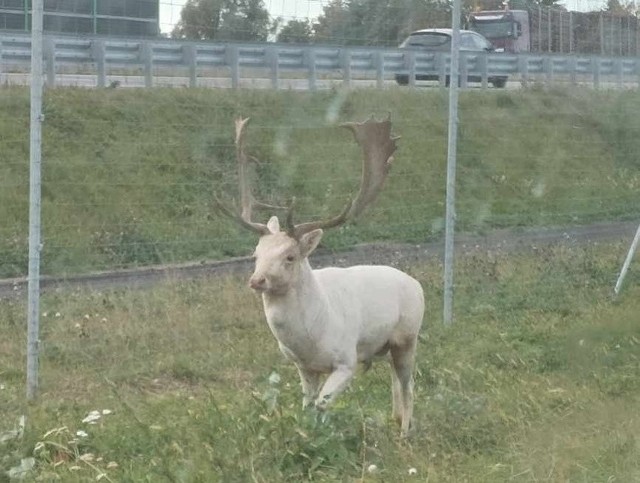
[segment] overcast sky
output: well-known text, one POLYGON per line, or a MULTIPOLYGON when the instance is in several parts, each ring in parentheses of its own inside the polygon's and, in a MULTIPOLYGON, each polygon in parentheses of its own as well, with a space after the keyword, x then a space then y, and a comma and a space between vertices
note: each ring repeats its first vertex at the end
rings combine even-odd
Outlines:
MULTIPOLYGON (((264 0, 265 5, 273 18, 281 17, 286 20, 308 18, 314 18, 321 14, 324 5, 328 4, 330 0, 264 0)), ((175 24, 179 21, 181 9, 187 0, 160 0, 160 27, 163 32, 170 32, 175 24)), ((606 2, 606 0, 566 0, 562 2, 568 10, 580 11, 599 10, 606 2)))

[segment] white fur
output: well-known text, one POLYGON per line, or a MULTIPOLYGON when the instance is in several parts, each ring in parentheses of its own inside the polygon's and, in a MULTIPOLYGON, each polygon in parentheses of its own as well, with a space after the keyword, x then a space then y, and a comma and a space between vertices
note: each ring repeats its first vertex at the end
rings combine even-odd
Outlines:
POLYGON ((403 434, 409 429, 413 404, 413 371, 416 346, 424 311, 424 297, 421 285, 407 274, 389 266, 357 266, 346 268, 311 269, 307 257, 317 247, 323 232, 319 229, 303 235, 298 242, 280 230, 277 218, 273 217, 267 224, 271 233, 261 237, 255 251, 256 267, 249 284, 262 295, 267 322, 285 356, 296 364, 301 378, 305 406, 313 402, 318 409, 323 410, 345 389, 355 373, 358 361, 369 365, 374 356, 390 352, 392 365, 393 417, 401 423, 403 434), (326 381, 321 385, 322 374, 328 374, 326 381))

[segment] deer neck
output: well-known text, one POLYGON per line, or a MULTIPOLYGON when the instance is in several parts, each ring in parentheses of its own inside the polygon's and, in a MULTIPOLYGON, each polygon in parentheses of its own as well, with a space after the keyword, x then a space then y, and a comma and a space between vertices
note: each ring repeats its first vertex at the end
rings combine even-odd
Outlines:
POLYGON ((298 281, 285 294, 275 295, 266 293, 262 294, 265 313, 268 322, 272 330, 277 333, 283 333, 296 334, 296 337, 307 337, 323 330, 323 323, 325 316, 328 312, 328 304, 326 296, 319 283, 307 259, 304 259, 301 265, 298 281))

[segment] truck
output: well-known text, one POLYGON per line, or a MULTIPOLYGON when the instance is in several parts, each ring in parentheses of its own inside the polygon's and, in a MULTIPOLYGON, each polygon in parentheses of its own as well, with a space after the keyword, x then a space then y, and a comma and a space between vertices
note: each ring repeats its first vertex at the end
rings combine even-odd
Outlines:
POLYGON ((528 52, 531 50, 531 32, 529 12, 525 10, 487 10, 485 11, 478 11, 470 13, 467 20, 468 25, 468 29, 479 33, 492 42, 496 49, 511 53, 528 52))

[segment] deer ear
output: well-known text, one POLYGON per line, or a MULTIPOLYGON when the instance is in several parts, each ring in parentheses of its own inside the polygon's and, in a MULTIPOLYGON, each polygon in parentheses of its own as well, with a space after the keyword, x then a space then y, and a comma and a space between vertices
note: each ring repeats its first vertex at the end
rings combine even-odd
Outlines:
POLYGON ((272 234, 275 234, 280 232, 280 227, 279 220, 276 216, 272 216, 269 220, 267 224, 267 227, 272 234))
POLYGON ((308 257, 315 249, 318 245, 322 237, 323 233, 323 229, 317 229, 303 235, 300 239, 299 244, 301 255, 304 257, 308 257))

